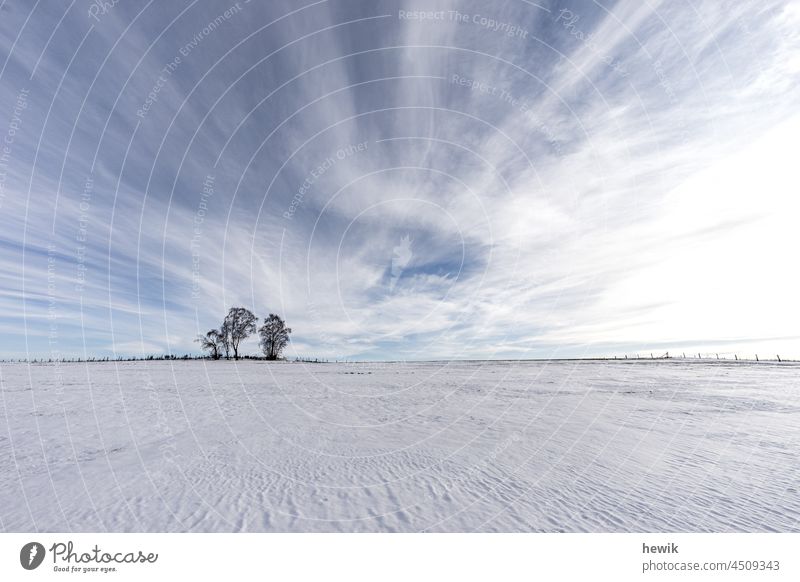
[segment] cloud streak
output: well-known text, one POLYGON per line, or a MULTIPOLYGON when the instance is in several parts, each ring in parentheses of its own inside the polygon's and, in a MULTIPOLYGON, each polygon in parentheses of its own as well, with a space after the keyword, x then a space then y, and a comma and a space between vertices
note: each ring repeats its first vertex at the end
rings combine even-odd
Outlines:
POLYGON ((571 3, 386 2, 230 3, 118 4, 95 19, 81 2, 62 8, 5 3, 0 28, 0 140, 15 132, 3 158, 0 206, 0 349, 7 358, 196 351, 191 338, 216 324, 230 305, 242 304, 262 315, 279 311, 296 332, 287 354, 370 359, 575 356, 677 350, 729 353, 769 350, 800 357, 800 315, 789 253, 800 241, 790 218, 798 214, 791 151, 797 151, 800 62, 800 13, 789 3, 643 3, 571 3))

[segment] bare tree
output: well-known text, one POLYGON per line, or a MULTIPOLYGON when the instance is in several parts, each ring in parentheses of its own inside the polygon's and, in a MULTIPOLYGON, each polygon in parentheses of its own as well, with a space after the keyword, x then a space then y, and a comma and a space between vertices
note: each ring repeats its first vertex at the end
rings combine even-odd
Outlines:
POLYGON ((270 314, 268 318, 265 318, 264 323, 258 331, 261 338, 261 347, 268 360, 275 360, 279 358, 282 351, 289 342, 289 335, 293 331, 285 326, 285 322, 278 315, 270 314))
POLYGON ((224 321, 223 326, 230 343, 230 347, 233 349, 234 359, 238 361, 238 349, 241 341, 256 331, 257 318, 252 312, 243 307, 234 307, 230 309, 224 321))
POLYGON ((199 335, 195 341, 200 342, 202 350, 208 350, 211 356, 214 360, 218 360, 220 358, 222 345, 220 330, 213 329, 208 331, 205 335, 199 335))
POLYGON ((219 334, 221 347, 224 349, 225 357, 226 361, 230 358, 231 336, 230 332, 230 328, 228 322, 228 318, 226 317, 218 332, 219 334))

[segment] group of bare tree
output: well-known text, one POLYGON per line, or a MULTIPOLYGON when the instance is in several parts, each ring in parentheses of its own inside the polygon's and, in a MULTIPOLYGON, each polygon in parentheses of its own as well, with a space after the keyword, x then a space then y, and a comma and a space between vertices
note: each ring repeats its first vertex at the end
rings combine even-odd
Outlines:
POLYGON ((243 307, 232 307, 224 319, 220 328, 210 330, 204 335, 199 335, 197 339, 204 351, 208 351, 213 360, 220 359, 224 354, 225 359, 230 359, 231 354, 235 360, 239 360, 239 347, 242 340, 257 332, 259 333, 262 351, 268 360, 276 360, 280 358, 281 353, 289 342, 289 336, 292 330, 286 326, 284 320, 276 314, 269 314, 261 327, 257 328, 258 318, 249 310, 243 307))

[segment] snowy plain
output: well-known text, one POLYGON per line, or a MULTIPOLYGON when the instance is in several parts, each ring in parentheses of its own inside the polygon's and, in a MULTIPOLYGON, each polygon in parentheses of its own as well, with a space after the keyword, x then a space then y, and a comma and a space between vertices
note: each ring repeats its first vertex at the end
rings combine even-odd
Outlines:
POLYGON ((310 364, 282 362, 171 361, 0 365, 0 531, 24 531, 338 531, 671 532, 800 531, 800 365, 711 361, 611 361, 310 364))

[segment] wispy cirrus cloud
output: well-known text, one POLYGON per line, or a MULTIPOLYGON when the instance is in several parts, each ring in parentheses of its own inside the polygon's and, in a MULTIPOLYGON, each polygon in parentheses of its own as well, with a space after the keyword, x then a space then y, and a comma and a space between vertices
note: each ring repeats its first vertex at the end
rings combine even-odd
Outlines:
POLYGON ((229 305, 245 304, 262 315, 278 310, 296 331, 290 354, 376 358, 487 357, 604 354, 656 349, 719 351, 778 349, 800 355, 798 311, 791 304, 798 291, 786 257, 797 242, 791 152, 797 149, 800 16, 790 3, 546 3, 411 2, 323 3, 184 3, 167 5, 119 3, 95 20, 79 2, 62 8, 5 3, 0 28, 0 138, 6 138, 21 90, 27 92, 2 169, 0 326, 3 352, 10 357, 196 350, 192 337, 217 323, 229 305), (396 249, 408 247, 399 270, 396 249))

